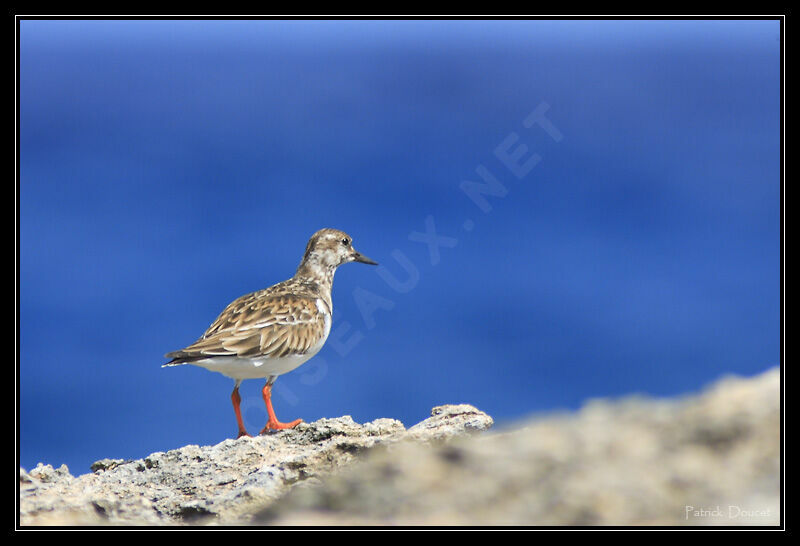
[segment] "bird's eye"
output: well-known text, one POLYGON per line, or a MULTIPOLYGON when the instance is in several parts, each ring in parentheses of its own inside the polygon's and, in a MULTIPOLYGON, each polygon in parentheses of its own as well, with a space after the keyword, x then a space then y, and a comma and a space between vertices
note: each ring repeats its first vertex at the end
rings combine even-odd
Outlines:
POLYGON ((341 241, 344 246, 348 246, 350 244, 350 240, 346 238, 345 238, 341 240, 341 241))

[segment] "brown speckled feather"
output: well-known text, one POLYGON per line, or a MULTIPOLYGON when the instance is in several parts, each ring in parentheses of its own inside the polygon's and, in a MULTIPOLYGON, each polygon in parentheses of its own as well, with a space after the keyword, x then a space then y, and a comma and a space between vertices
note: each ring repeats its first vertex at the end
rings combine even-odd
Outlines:
POLYGON ((187 362, 213 356, 228 356, 251 357, 258 356, 281 357, 293 354, 304 354, 321 341, 325 334, 326 317, 321 310, 330 311, 330 295, 321 290, 318 283, 292 279, 271 287, 241 297, 230 303, 199 339, 184 349, 166 355, 176 363, 187 362))

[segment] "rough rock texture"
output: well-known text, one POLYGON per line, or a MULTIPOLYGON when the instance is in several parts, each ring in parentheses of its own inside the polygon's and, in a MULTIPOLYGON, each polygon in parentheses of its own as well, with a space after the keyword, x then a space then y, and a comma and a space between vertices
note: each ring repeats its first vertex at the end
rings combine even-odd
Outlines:
POLYGON ((254 521, 279 525, 711 525, 779 525, 780 420, 779 371, 775 369, 753 379, 725 379, 702 395, 673 401, 631 398, 615 402, 593 401, 576 414, 545 417, 504 431, 432 448, 413 444, 399 444, 369 457, 319 485, 299 488, 258 514, 254 521))
POLYGON ((58 470, 41 463, 29 472, 20 469, 20 525, 92 525, 115 524, 135 525, 214 524, 247 524, 253 513, 269 504, 299 482, 314 482, 352 462, 362 453, 383 444, 405 441, 439 442, 462 435, 487 429, 494 423, 489 416, 469 405, 450 405, 433 408, 431 417, 407 431, 401 422, 391 419, 380 419, 361 425, 348 416, 301 424, 292 430, 281 431, 267 436, 226 440, 214 446, 188 446, 166 452, 156 452, 141 460, 102 459, 92 465, 92 473, 73 478, 64 464, 58 470))
POLYGON ((93 474, 73 478, 66 469, 40 465, 28 473, 20 471, 21 524, 76 523, 175 524, 180 523, 296 525, 776 525, 780 523, 780 385, 778 368, 751 379, 727 378, 700 395, 673 400, 654 400, 636 397, 615 401, 592 401, 577 413, 540 417, 500 431, 475 435, 466 433, 487 430, 492 419, 470 405, 434 407, 431 418, 406 430, 398 421, 383 419, 359 426, 349 418, 325 419, 267 437, 226 441, 211 447, 189 446, 136 461, 103 460, 95 463, 93 474))

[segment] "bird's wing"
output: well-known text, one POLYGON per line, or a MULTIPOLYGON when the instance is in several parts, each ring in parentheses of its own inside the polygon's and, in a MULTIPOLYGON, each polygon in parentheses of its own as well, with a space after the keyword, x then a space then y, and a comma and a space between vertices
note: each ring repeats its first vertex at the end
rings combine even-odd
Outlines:
POLYGON ((326 316, 323 312, 327 305, 318 298, 281 295, 263 297, 255 293, 235 300, 219 316, 200 339, 182 350, 167 354, 167 358, 173 358, 173 363, 189 362, 215 356, 228 356, 251 357, 263 356, 275 358, 296 354, 304 354, 324 339, 326 331, 326 316))

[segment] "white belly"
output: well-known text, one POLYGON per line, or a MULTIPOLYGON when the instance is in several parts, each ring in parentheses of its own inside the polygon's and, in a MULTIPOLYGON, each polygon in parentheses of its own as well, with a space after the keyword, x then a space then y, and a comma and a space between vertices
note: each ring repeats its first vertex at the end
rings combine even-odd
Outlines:
POLYGON ((300 366, 319 352, 323 346, 330 332, 331 324, 331 316, 325 316, 325 336, 306 353, 301 355, 291 355, 278 358, 256 357, 219 356, 195 361, 189 363, 209 370, 217 372, 236 380, 266 378, 281 375, 289 372, 300 366))
POLYGON ((278 358, 242 358, 234 356, 222 356, 191 362, 191 364, 203 367, 208 370, 218 372, 226 376, 237 380, 263 378, 285 374, 295 369, 315 355, 309 352, 303 355, 294 355, 278 358))

